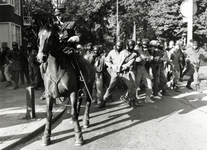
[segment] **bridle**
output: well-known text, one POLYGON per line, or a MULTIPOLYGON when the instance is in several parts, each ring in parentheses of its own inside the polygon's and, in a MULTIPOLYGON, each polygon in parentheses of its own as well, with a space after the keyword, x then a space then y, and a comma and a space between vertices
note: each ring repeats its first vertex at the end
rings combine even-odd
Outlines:
POLYGON ((48 57, 51 52, 55 51, 55 49, 59 48, 59 36, 57 32, 55 32, 55 29, 51 26, 47 27, 49 28, 45 28, 41 30, 40 31, 38 35, 38 51, 37 60, 41 63, 45 63, 47 61, 48 57))

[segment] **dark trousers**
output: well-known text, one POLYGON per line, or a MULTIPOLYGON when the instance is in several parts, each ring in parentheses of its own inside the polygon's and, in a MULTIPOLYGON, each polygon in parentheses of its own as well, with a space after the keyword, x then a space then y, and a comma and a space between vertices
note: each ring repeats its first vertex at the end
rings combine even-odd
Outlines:
POLYGON ((39 86, 40 80, 40 76, 41 78, 40 74, 40 70, 39 66, 36 66, 32 65, 34 66, 29 66, 29 71, 30 81, 32 81, 35 86, 39 86))
POLYGON ((156 96, 157 96, 159 91, 161 90, 165 90, 165 86, 167 82, 167 79, 164 73, 164 69, 163 64, 156 64, 152 65, 152 72, 154 80, 153 81, 153 88, 152 86, 153 91, 153 95, 156 96))
POLYGON ((186 68, 183 72, 181 76, 181 78, 185 76, 189 71, 191 68, 190 62, 187 62, 186 64, 186 68))
POLYGON ((17 84, 18 86, 19 80, 20 70, 13 70, 12 73, 12 78, 16 85, 17 84))
POLYGON ((4 67, 2 66, 0 66, 0 70, 2 74, 2 80, 6 80, 4 73, 4 67))
POLYGON ((28 65, 24 65, 26 66, 22 66, 22 68, 20 72, 21 80, 22 83, 24 83, 24 74, 26 78, 28 84, 30 84, 29 70, 28 65))

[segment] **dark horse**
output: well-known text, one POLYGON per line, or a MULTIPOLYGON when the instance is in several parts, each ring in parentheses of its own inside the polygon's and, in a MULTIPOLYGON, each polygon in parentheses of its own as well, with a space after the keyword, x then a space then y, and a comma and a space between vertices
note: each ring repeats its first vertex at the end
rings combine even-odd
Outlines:
MULTIPOLYGON (((79 80, 79 74, 77 70, 77 63, 75 66, 76 61, 71 61, 72 59, 75 60, 75 55, 68 55, 63 53, 60 47, 59 37, 58 32, 59 32, 58 27, 54 25, 47 24, 41 28, 38 35, 38 44, 39 48, 37 58, 41 65, 40 67, 42 76, 44 80, 45 92, 47 107, 47 116, 45 128, 44 133, 42 137, 42 145, 46 146, 50 144, 51 128, 52 111, 54 100, 59 97, 69 97, 71 102, 71 114, 72 118, 71 119, 73 123, 74 127, 75 137, 75 145, 79 146, 83 144, 83 139, 80 125, 78 119, 80 107, 82 100, 78 93, 79 89, 84 89, 85 86, 83 82, 79 80)), ((79 58, 79 62, 81 59, 81 64, 84 64, 85 67, 81 66, 86 86, 87 84, 88 90, 86 93, 86 106, 85 111, 83 117, 83 127, 89 127, 89 111, 91 103, 91 100, 88 93, 92 94, 92 87, 94 82, 95 74, 94 68, 92 66, 88 61, 83 58, 79 58)))

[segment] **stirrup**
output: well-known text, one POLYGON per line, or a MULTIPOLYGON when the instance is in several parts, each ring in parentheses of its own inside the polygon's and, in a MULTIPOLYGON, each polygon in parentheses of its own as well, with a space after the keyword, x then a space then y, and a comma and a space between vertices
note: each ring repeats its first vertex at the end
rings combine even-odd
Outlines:
POLYGON ((86 97, 86 94, 84 90, 83 89, 79 89, 78 93, 79 97, 79 98, 83 98, 86 97))

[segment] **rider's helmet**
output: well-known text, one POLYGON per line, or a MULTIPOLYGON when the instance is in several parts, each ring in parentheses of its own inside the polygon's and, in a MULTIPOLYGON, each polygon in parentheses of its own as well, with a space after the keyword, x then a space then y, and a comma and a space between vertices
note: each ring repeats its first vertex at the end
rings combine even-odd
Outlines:
POLYGON ((55 7, 54 16, 57 16, 63 13, 65 13, 66 8, 62 5, 58 6, 56 9, 55 7))

